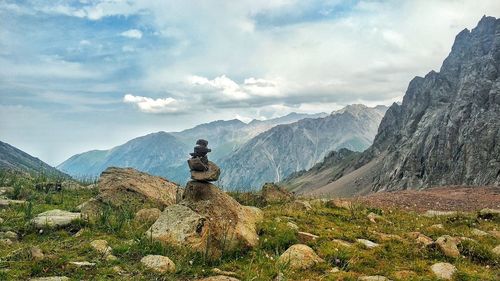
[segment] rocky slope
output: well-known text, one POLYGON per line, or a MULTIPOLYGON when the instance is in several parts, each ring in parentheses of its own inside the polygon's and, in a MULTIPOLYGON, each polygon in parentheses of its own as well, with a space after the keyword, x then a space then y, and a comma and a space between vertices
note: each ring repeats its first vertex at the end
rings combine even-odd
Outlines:
POLYGON ((130 167, 156 175, 162 176, 179 183, 184 184, 190 176, 185 167, 185 162, 197 139, 202 138, 207 139, 214 152, 210 154, 210 158, 215 161, 223 157, 237 148, 243 143, 256 135, 277 125, 291 123, 307 117, 321 117, 327 115, 323 113, 315 114, 301 114, 293 113, 282 117, 263 121, 255 120, 247 124, 236 119, 226 121, 220 120, 204 124, 179 132, 159 132, 136 138, 124 144, 108 150, 94 150, 75 155, 62 163, 57 168, 77 178, 96 177, 107 168, 112 166, 121 167, 130 167))
POLYGON ((61 172, 55 168, 47 164, 41 160, 30 155, 6 143, 0 141, 0 170, 9 170, 16 171, 33 175, 43 174, 48 176, 52 176, 64 178, 68 178, 69 176, 61 172))
POLYGON ((466 29, 457 35, 450 54, 445 60, 439 72, 431 71, 424 77, 416 77, 410 83, 401 105, 393 104, 388 110, 382 121, 373 145, 360 156, 350 160, 348 164, 330 174, 310 173, 307 179, 301 177, 289 180, 293 184, 301 182, 299 191, 321 194, 349 195, 374 191, 422 188, 440 185, 500 185, 500 105, 500 20, 492 17, 483 17, 476 28, 470 31, 466 29), (334 182, 319 187, 314 183, 325 180, 334 182))
POLYGON ((372 108, 361 105, 350 105, 323 118, 307 118, 294 123, 277 126, 255 137, 243 145, 237 150, 224 158, 220 163, 222 170, 221 184, 226 188, 233 189, 256 189, 266 182, 277 182, 294 172, 310 168, 325 157, 330 151, 341 148, 348 148, 355 151, 362 151, 371 145, 381 119, 387 108, 383 105, 372 108))

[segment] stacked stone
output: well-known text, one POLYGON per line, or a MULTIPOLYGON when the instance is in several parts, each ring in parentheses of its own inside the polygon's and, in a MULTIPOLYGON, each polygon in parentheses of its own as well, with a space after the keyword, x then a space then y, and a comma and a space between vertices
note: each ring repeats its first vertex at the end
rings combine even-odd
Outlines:
POLYGON ((220 168, 214 163, 208 160, 207 154, 212 151, 208 147, 208 141, 201 139, 196 142, 196 146, 194 148, 194 152, 189 154, 193 157, 188 160, 188 164, 190 169, 191 175, 191 179, 195 181, 205 182, 218 181, 220 174, 220 168))

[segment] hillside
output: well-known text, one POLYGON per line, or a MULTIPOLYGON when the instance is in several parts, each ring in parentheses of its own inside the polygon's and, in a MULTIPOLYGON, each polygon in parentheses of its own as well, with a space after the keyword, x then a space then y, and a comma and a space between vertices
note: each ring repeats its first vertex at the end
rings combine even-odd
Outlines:
POLYGON ((248 190, 260 188, 265 182, 277 182, 294 172, 310 168, 315 164, 321 161, 330 151, 342 148, 347 148, 354 151, 362 151, 371 145, 381 119, 387 108, 383 105, 372 108, 361 105, 350 105, 323 118, 308 118, 289 124, 277 126, 257 136, 246 143, 234 152, 226 156, 220 163, 222 170, 221 184, 230 189, 235 188, 248 190))
POLYGON ((136 138, 131 140, 126 143, 108 150, 94 150, 75 155, 58 165, 58 169, 78 178, 87 177, 96 177, 109 166, 126 167, 131 167, 157 175, 165 177, 173 181, 184 184, 190 176, 184 166, 197 139, 203 138, 208 140, 213 151, 210 155, 211 160, 216 161, 230 153, 251 138, 279 124, 285 124, 294 122, 307 117, 321 117, 327 115, 323 113, 315 114, 302 114, 292 113, 282 117, 262 121, 255 120, 247 124, 237 119, 224 121, 220 120, 204 124, 179 132, 159 132, 136 138))
POLYGON ((8 170, 15 171, 32 175, 38 175, 43 174, 47 176, 51 176, 65 178, 69 176, 61 172, 55 168, 47 164, 41 160, 26 153, 6 143, 0 141, 0 170, 8 170))
POLYGON ((333 194, 345 196, 383 190, 414 189, 442 185, 500 185, 500 87, 500 20, 492 17, 483 17, 477 26, 470 31, 466 29, 457 35, 450 54, 444 61, 440 72, 431 71, 424 77, 416 77, 410 82, 401 105, 393 104, 387 111, 381 123, 372 146, 360 155, 340 168, 326 174, 313 171, 304 176, 288 180, 294 186, 300 185, 299 192, 317 194, 333 194), (318 182, 331 182, 318 187, 318 182))

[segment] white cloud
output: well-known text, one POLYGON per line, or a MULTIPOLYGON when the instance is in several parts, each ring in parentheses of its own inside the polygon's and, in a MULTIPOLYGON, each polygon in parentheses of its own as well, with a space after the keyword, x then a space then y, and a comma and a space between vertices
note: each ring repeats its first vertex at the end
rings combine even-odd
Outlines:
POLYGON ((143 34, 140 30, 136 29, 132 29, 125 31, 119 34, 122 36, 135 39, 141 39, 143 35, 143 34))
POLYGON ((123 99, 123 102, 135 104, 139 109, 141 111, 147 113, 176 113, 180 111, 179 102, 175 99, 170 97, 164 98, 153 99, 148 97, 139 96, 135 96, 130 94, 126 94, 123 99))

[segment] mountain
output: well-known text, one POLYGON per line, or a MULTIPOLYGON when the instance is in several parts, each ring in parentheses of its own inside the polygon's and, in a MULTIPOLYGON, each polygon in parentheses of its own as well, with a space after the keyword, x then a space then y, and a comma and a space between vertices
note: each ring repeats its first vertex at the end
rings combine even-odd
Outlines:
POLYGON ((75 177, 96 177, 109 166, 125 167, 132 167, 145 172, 165 177, 179 183, 185 183, 189 177, 189 172, 185 162, 194 146, 197 139, 202 138, 207 139, 213 151, 209 156, 211 160, 217 161, 239 147, 243 143, 262 132, 269 129, 278 124, 290 123, 308 117, 319 117, 328 115, 324 113, 314 114, 301 114, 293 113, 282 117, 261 121, 255 120, 247 124, 237 119, 225 121, 220 120, 204 124, 179 132, 160 132, 151 134, 133 139, 124 144, 108 150, 94 150, 75 155, 60 164, 57 168, 75 177))
POLYGON ((379 124, 388 107, 382 106, 371 108, 361 105, 350 105, 323 118, 306 118, 290 124, 279 125, 258 135, 242 145, 235 151, 224 158, 220 163, 222 171, 220 183, 228 189, 256 189, 266 182, 278 182, 291 173, 310 168, 325 157, 329 151, 341 148, 347 148, 357 151, 362 151, 371 145, 379 124))
POLYGON ((445 59, 439 72, 431 71, 424 77, 416 77, 410 82, 401 105, 394 104, 390 107, 383 118, 372 146, 361 154, 327 173, 309 171, 297 177, 287 179, 287 183, 301 193, 328 194, 346 196, 384 190, 415 189, 445 185, 467 185, 472 186, 489 185, 500 186, 500 20, 486 15, 472 31, 465 29, 457 35, 449 56, 445 59))
POLYGON ((0 141, 0 170, 8 170, 20 172, 29 174, 34 175, 43 174, 47 176, 51 176, 63 178, 68 178, 69 176, 61 172, 55 168, 47 164, 41 160, 26 153, 6 143, 0 141))

